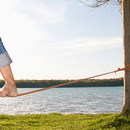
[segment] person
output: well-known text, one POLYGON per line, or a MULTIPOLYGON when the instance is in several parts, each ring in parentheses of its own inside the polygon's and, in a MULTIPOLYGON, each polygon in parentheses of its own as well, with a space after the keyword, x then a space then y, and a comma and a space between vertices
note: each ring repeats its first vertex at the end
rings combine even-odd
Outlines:
POLYGON ((4 46, 1 37, 0 40, 0 72, 5 82, 5 84, 0 90, 0 97, 16 97, 18 94, 17 88, 15 82, 11 68, 10 63, 11 65, 12 61, 9 55, 4 46))

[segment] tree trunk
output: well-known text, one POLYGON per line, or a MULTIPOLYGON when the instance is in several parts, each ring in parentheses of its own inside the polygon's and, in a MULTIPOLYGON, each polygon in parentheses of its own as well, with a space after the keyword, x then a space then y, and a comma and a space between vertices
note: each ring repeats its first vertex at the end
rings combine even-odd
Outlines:
MULTIPOLYGON (((122 8, 123 24, 123 43, 124 59, 124 66, 126 65, 130 65, 130 0, 122 0, 122 8)), ((124 101, 123 106, 121 112, 126 110, 130 110, 130 70, 125 70, 124 73, 124 101)))

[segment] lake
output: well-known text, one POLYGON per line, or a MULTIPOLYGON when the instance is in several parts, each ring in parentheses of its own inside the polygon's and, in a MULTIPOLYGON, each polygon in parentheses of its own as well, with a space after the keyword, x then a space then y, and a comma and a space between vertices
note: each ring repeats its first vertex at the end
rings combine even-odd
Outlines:
MULTIPOLYGON (((59 113, 63 114, 76 113, 90 114, 105 113, 116 113, 120 112, 121 109, 123 104, 124 91, 124 87, 122 86, 118 86, 120 87, 79 87, 73 88, 75 87, 67 88, 55 88, 31 94, 18 97, 9 97, 1 98, 0 96, 0 114, 16 115, 17 114, 39 114, 44 113, 42 114, 49 113, 59 113)), ((30 91, 38 89, 39 88, 18 88, 18 92, 21 93, 30 91)))

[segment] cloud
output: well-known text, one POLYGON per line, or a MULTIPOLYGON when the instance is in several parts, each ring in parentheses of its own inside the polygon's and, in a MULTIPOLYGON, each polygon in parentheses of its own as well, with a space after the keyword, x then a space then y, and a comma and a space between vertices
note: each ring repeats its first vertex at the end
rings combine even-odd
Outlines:
POLYGON ((120 47, 122 47, 122 38, 118 37, 106 38, 91 38, 83 37, 85 38, 81 38, 70 41, 65 42, 61 43, 57 43, 57 46, 56 44, 54 48, 53 46, 53 49, 60 50, 64 50, 71 51, 69 50, 73 51, 71 50, 81 51, 90 52, 97 51, 101 50, 112 49, 120 47))
POLYGON ((31 1, 33 0, 23 0, 15 1, 17 0, 12 0, 15 8, 14 11, 20 13, 20 14, 26 16, 24 17, 28 17, 35 21, 38 24, 53 24, 58 23, 65 20, 64 15, 66 11, 66 7, 65 3, 58 1, 60 2, 57 2, 54 6, 54 2, 53 4, 44 3, 46 2, 42 0, 31 1))
POLYGON ((64 54, 66 55, 73 55, 75 53, 71 52, 67 52, 67 53, 64 54))
POLYGON ((46 1, 40 0, 0 0, 0 14, 1 18, 0 31, 2 39, 4 39, 4 41, 7 45, 5 46, 8 48, 12 48, 10 47, 14 46, 17 48, 22 48, 27 47, 25 48, 32 46, 33 43, 36 44, 43 42, 45 40, 51 39, 52 35, 46 28, 46 26, 51 26, 49 25, 57 24, 65 20, 64 13, 65 15, 66 10, 66 6, 64 2, 60 2, 58 1, 54 6, 54 1, 52 5, 44 2, 46 1))

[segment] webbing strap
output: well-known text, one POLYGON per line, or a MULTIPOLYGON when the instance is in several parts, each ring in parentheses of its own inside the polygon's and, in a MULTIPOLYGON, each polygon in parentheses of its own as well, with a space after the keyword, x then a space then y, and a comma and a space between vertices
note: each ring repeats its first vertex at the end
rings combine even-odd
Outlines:
POLYGON ((49 89, 63 86, 67 85, 78 82, 89 79, 94 78, 105 75, 112 73, 115 73, 116 75, 116 72, 124 70, 130 70, 130 65, 125 65, 125 67, 123 68, 119 68, 116 70, 109 72, 97 75, 86 78, 77 80, 70 82, 62 84, 49 87, 36 90, 32 91, 19 94, 16 96, 20 96, 29 94, 41 91, 49 89))

